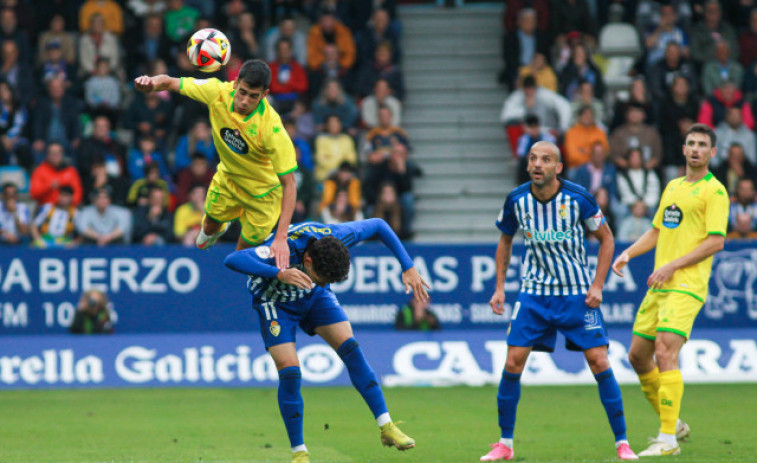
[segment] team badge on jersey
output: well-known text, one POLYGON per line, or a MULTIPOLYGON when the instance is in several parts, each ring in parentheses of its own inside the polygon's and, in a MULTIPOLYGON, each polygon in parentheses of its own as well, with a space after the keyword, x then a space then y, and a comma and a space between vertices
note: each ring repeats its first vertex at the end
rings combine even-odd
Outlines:
POLYGON ((567 207, 565 204, 561 204, 559 210, 559 214, 562 219, 566 219, 567 213, 567 207))
POLYGON ((276 337, 280 334, 281 328, 281 327, 277 321, 272 321, 269 327, 269 330, 274 337, 276 337))
POLYGON ((673 229, 677 228, 682 222, 684 218, 683 212, 681 210, 674 202, 673 204, 664 209, 662 223, 666 228, 673 229))

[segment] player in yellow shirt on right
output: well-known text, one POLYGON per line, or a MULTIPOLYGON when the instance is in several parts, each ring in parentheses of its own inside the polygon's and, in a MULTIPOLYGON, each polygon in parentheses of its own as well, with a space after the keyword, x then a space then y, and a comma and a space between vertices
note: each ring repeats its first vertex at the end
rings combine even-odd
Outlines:
POLYGON ((709 171, 708 163, 716 153, 716 137, 712 129, 703 124, 694 124, 686 131, 683 151, 686 161, 686 176, 670 181, 662 195, 652 228, 618 256, 612 267, 615 273, 622 277, 622 269, 630 259, 656 248, 654 270, 647 280, 649 290, 639 308, 634 325, 629 360, 639 377, 642 390, 660 418, 661 424, 659 434, 639 456, 663 456, 681 454, 677 439, 689 436, 689 427, 679 419, 684 386, 678 364, 679 352, 689 337, 695 319, 706 299, 713 255, 723 249, 728 220, 729 198, 725 188, 709 171))

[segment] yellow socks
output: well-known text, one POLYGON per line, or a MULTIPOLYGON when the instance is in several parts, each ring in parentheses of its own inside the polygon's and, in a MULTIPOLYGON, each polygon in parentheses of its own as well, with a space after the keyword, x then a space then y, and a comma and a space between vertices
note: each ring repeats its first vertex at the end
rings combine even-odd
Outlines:
POLYGON ((660 410, 658 394, 660 387, 660 375, 658 367, 656 367, 652 370, 643 374, 639 374, 639 379, 641 383, 641 389, 657 414, 660 415, 660 410))
MULTIPOLYGON (((665 372, 659 373, 659 412, 661 424, 660 432, 667 434, 675 435, 677 423, 680 411, 681 402, 684 390, 684 386, 680 370, 671 370, 665 372)), ((648 399, 651 396, 647 395, 648 399)))

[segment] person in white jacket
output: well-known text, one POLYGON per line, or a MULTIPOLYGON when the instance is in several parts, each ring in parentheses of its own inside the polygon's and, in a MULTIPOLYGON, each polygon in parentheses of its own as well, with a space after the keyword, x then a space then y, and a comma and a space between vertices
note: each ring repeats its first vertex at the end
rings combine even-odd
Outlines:
POLYGON ((660 182, 656 173, 652 170, 643 168, 643 159, 641 150, 638 148, 631 148, 627 156, 629 168, 621 171, 617 174, 618 194, 622 203, 630 208, 638 201, 644 202, 651 214, 656 211, 660 195, 660 182))
POLYGON ((514 123, 522 123, 528 114, 537 115, 543 127, 563 133, 570 127, 571 117, 571 105, 567 99, 555 92, 536 85, 536 79, 532 76, 525 76, 521 88, 512 92, 505 101, 503 107, 500 118, 501 122, 507 125, 514 123))

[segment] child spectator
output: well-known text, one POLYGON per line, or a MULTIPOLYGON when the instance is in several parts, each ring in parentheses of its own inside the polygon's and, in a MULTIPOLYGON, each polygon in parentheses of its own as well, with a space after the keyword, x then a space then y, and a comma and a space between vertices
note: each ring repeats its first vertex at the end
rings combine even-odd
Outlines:
POLYGON ((31 231, 34 247, 42 248, 57 247, 71 247, 80 243, 75 234, 75 225, 78 213, 73 201, 73 190, 68 186, 64 186, 59 189, 59 195, 56 203, 43 204, 32 223, 31 231))
POLYGON ((624 218, 621 222, 618 231, 618 241, 634 242, 651 228, 652 224, 648 216, 648 210, 646 205, 643 201, 639 200, 630 207, 631 215, 624 218))

